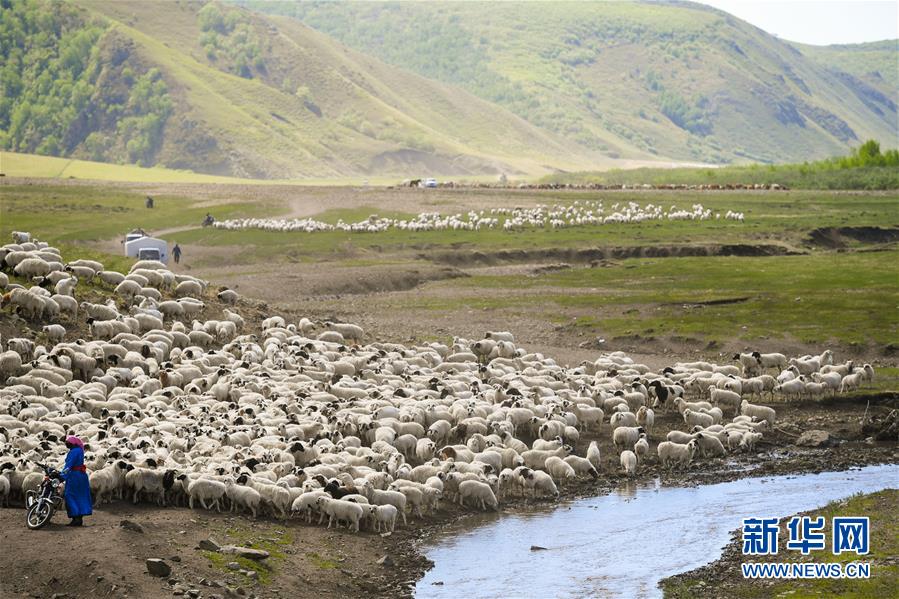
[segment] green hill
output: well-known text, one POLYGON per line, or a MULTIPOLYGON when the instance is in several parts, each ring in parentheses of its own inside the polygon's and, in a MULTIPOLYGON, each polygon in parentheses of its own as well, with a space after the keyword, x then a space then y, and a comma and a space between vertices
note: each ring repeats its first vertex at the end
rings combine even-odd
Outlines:
MULTIPOLYGON (((841 50, 800 49, 717 9, 688 2, 283 2, 247 1, 247 5, 262 11, 289 15, 359 50, 431 78, 458 85, 521 116, 533 124, 611 156, 634 157, 654 156, 708 162, 751 161, 799 161, 840 154, 869 137, 893 146, 897 135, 897 85, 884 73, 884 88, 859 77, 856 65, 868 60, 848 46, 841 50)), ((891 60, 895 77, 897 54, 895 41, 877 49, 878 70, 887 70, 891 60)))
POLYGON ((601 156, 460 90, 405 72, 346 48, 293 19, 263 16, 235 6, 189 2, 108 2, 102 1, 2 0, 0 30, 4 63, 0 75, 4 93, 0 105, 0 147, 11 151, 192 170, 212 174, 254 178, 338 177, 365 174, 434 174, 539 173, 609 161, 601 156))

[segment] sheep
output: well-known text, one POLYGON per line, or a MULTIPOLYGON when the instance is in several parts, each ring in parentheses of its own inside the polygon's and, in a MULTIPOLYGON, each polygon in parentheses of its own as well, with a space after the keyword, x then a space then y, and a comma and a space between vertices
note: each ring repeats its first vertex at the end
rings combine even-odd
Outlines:
POLYGON ((757 442, 761 439, 763 435, 758 432, 748 431, 750 432, 743 433, 740 444, 740 448, 746 451, 753 451, 757 442))
POLYGON ((558 456, 551 456, 546 459, 544 467, 546 472, 550 474, 554 480, 559 481, 560 486, 564 486, 565 480, 574 480, 577 476, 573 467, 558 456))
POLYGON ((551 476, 545 472, 538 470, 529 470, 524 477, 524 483, 525 489, 530 489, 532 496, 535 496, 538 491, 544 494, 550 494, 557 498, 560 494, 551 476))
POLYGON ((634 444, 638 441, 640 434, 645 433, 645 429, 641 427, 618 427, 613 432, 613 444, 618 451, 628 448, 632 449, 634 444))
POLYGON ((740 393, 725 389, 711 388, 710 391, 710 399, 712 403, 717 405, 723 409, 726 407, 732 408, 735 416, 739 413, 741 403, 742 399, 740 393))
POLYGON ((682 467, 687 467, 694 457, 698 447, 698 442, 694 439, 684 445, 667 441, 660 443, 657 448, 658 454, 662 467, 667 467, 671 464, 682 467))
POLYGON ((635 452, 628 450, 623 450, 620 455, 620 462, 628 477, 635 475, 638 461, 635 452))
POLYGON ((490 486, 486 483, 474 480, 467 480, 459 483, 459 504, 464 505, 465 499, 473 499, 484 511, 489 506, 494 510, 498 510, 498 502, 494 493, 490 486))
POLYGON ((601 468, 601 460, 600 451, 598 445, 596 441, 591 441, 588 447, 586 455, 587 459, 598 472, 601 468))
POLYGON ((262 501, 262 497, 260 493, 251 487, 239 485, 232 481, 225 482, 225 495, 231 503, 230 512, 234 512, 239 508, 249 511, 254 519, 257 517, 258 511, 262 501))
POLYGON ((390 533, 394 533, 398 512, 397 508, 392 505, 381 505, 377 506, 372 506, 373 511, 372 513, 376 531, 379 532, 383 529, 390 533))
POLYGON ((776 411, 772 408, 765 406, 751 404, 745 400, 741 404, 740 414, 766 421, 769 427, 773 427, 776 419, 776 411))
POLYGON ((857 373, 850 374, 842 378, 839 389, 840 394, 856 390, 861 386, 862 378, 862 372, 855 372, 857 373))
POLYGON ((337 528, 341 520, 346 521, 348 529, 358 532, 363 514, 363 508, 356 503, 328 497, 321 497, 317 499, 317 503, 323 515, 328 515, 328 529, 333 523, 337 528))
POLYGON ((13 350, 10 350, 0 353, 0 382, 5 382, 7 378, 17 375, 23 364, 22 355, 18 352, 13 350))
POLYGON ((762 354, 758 352, 753 352, 752 354, 763 369, 773 368, 782 369, 786 368, 788 364, 787 358, 783 354, 775 353, 762 354))
POLYGON ((647 436, 651 435, 652 429, 654 425, 654 411, 646 406, 642 406, 636 413, 636 423, 643 427, 647 432, 647 436))
POLYGON ((363 489, 363 494, 367 497, 371 504, 378 505, 390 505, 394 506, 402 517, 404 526, 407 523, 405 513, 405 509, 407 502, 406 496, 402 492, 391 490, 381 490, 375 489, 367 484, 363 489))
POLYGON ((217 294, 217 298, 224 303, 229 305, 233 305, 237 303, 239 296, 236 292, 230 289, 224 289, 217 294))
POLYGON ((598 478, 598 470, 588 458, 583 458, 575 455, 571 455, 564 458, 565 463, 572 467, 577 476, 589 475, 593 478, 598 478))
POLYGON ((199 299, 202 296, 203 288, 199 281, 193 280, 184 280, 177 284, 174 290, 175 297, 191 297, 199 299))
POLYGON ((649 444, 647 436, 645 434, 640 436, 638 440, 634 445, 634 452, 638 459, 638 461, 643 461, 648 454, 649 450, 649 444))
POLYGON ((221 512, 221 500, 225 495, 227 488, 225 484, 219 481, 203 478, 191 480, 185 489, 189 498, 189 508, 194 510, 194 500, 199 501, 203 508, 208 510, 215 506, 217 512, 221 512))
POLYGON ((0 507, 9 507, 10 485, 10 481, 4 476, 0 475, 0 507))
POLYGON ((798 378, 786 381, 774 387, 773 391, 776 393, 780 393, 787 397, 794 396, 797 398, 801 398, 806 389, 806 385, 802 378, 798 378))
POLYGON ((30 278, 46 276, 51 272, 51 265, 43 259, 30 257, 23 260, 17 264, 13 270, 16 275, 25 278, 30 278))
POLYGON ((97 273, 97 275, 104 284, 112 286, 116 286, 125 280, 125 275, 121 273, 113 271, 106 271, 104 270, 97 273))
POLYGON ((683 413, 683 419, 686 424, 690 426, 698 425, 704 427, 712 426, 715 422, 714 417, 703 412, 694 411, 690 409, 686 409, 683 413))
POLYGON ((711 434, 705 434, 702 432, 695 433, 695 440, 697 441, 700 453, 704 456, 713 455, 721 456, 726 455, 726 451, 719 437, 711 434))
POLYGON ((66 329, 62 325, 56 324, 42 326, 42 331, 49 341, 53 343, 61 341, 66 336, 66 329))

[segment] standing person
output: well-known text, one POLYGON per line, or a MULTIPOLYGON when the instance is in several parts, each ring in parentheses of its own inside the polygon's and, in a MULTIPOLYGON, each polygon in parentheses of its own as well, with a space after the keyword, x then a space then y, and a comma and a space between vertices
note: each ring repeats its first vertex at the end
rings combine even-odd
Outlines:
POLYGON ((89 480, 84 462, 84 444, 78 437, 70 435, 65 438, 65 444, 69 451, 66 457, 64 468, 60 473, 60 477, 65 483, 64 497, 67 513, 71 520, 68 526, 83 526, 82 517, 92 514, 92 503, 89 480))
POLYGON ((180 263, 180 259, 182 252, 182 251, 180 247, 176 242, 176 244, 173 249, 172 254, 174 258, 174 260, 176 264, 180 263))

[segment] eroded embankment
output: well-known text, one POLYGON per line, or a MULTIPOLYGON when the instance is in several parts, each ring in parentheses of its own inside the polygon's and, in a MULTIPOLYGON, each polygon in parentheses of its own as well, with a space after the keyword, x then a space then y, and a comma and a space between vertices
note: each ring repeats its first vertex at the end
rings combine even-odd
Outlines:
POLYGON ((750 257, 794 255, 798 253, 785 246, 774 244, 723 244, 719 245, 664 245, 621 247, 569 248, 548 248, 501 250, 491 252, 458 250, 423 253, 417 254, 419 259, 461 267, 468 266, 484 266, 513 263, 537 263, 551 261, 582 263, 613 259, 683 257, 732 256, 750 257))

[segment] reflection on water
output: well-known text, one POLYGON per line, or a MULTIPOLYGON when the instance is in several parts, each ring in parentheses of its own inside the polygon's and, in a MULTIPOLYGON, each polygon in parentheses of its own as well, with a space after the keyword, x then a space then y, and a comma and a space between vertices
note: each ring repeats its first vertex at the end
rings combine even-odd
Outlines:
POLYGON ((423 550, 436 565, 417 585, 417 595, 420 599, 501 597, 505 598, 592 597, 661 597, 657 584, 663 578, 701 566, 716 559, 729 540, 729 532, 740 527, 744 517, 783 517, 861 492, 869 492, 899 486, 899 465, 887 465, 842 472, 758 478, 694 487, 662 487, 658 480, 648 483, 626 482, 609 495, 585 499, 524 513, 478 517, 475 527, 451 531, 423 550), (546 547, 547 551, 530 551, 531 545, 546 547))

